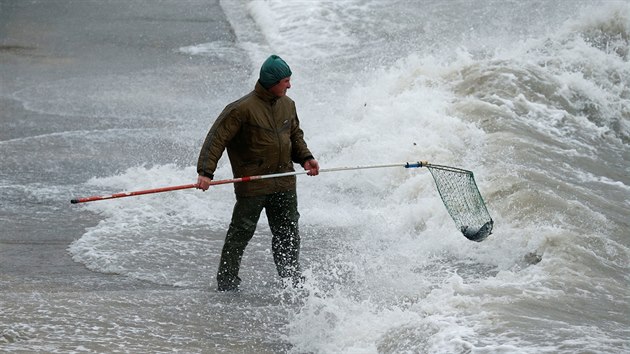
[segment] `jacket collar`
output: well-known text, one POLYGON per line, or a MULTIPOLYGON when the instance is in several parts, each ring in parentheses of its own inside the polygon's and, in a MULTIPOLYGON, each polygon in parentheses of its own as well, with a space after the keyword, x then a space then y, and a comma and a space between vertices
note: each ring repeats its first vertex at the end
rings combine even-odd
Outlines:
POLYGON ((276 96, 263 87, 261 83, 257 80, 254 91, 257 97, 268 103, 273 104, 277 101, 279 97, 276 96))

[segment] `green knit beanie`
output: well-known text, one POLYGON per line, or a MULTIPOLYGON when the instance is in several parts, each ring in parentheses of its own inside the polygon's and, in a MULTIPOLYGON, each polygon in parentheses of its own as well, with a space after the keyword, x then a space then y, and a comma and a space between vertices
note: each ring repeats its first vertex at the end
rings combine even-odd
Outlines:
POLYGON ((292 73, 287 63, 283 59, 276 55, 272 55, 266 59, 262 66, 260 70, 260 74, 259 81, 264 88, 268 89, 278 83, 279 81, 292 75, 292 73))

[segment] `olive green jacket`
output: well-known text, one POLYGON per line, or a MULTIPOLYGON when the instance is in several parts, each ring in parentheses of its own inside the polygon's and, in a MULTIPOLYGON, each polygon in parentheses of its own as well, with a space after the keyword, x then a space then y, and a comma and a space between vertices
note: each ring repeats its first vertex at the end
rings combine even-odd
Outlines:
MULTIPOLYGON (((227 105, 209 130, 199 156, 197 167, 199 175, 213 178, 219 160, 226 148, 234 177, 242 177, 294 171, 293 162, 303 164, 313 157, 304 140, 303 132, 300 128, 294 101, 286 96, 278 98, 257 83, 254 90, 238 100, 227 105)), ((257 196, 296 189, 296 176, 287 177, 274 178, 235 183, 234 188, 237 196, 257 196)))

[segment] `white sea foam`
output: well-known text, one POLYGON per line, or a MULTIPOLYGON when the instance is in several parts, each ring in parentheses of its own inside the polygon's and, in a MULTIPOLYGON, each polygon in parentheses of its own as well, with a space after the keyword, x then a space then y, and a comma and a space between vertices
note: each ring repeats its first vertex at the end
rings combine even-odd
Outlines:
MULTIPOLYGON (((504 337, 492 318, 508 323, 520 318, 503 313, 495 305, 521 297, 524 302, 572 296, 554 284, 566 269, 583 266, 573 263, 572 231, 583 230, 583 238, 599 237, 597 229, 574 223, 574 216, 559 207, 564 196, 544 186, 566 173, 584 173, 571 166, 561 172, 544 166, 554 166, 554 157, 541 158, 522 149, 506 160, 498 161, 489 153, 495 149, 510 149, 509 141, 493 141, 490 132, 515 126, 527 133, 518 149, 543 144, 568 148, 581 159, 603 153, 593 147, 593 141, 610 134, 626 140, 627 96, 619 90, 627 84, 627 61, 616 55, 628 40, 614 39, 614 48, 596 49, 572 28, 574 21, 561 26, 561 32, 521 42, 480 58, 460 51, 447 62, 421 52, 400 57, 384 66, 365 70, 360 61, 349 67, 334 58, 370 45, 356 30, 378 17, 366 10, 358 27, 349 16, 340 27, 329 23, 330 14, 339 10, 324 3, 306 7, 310 22, 322 28, 312 35, 306 30, 314 27, 297 25, 299 17, 280 2, 264 2, 249 8, 272 47, 289 55, 310 74, 292 94, 298 102, 325 101, 328 107, 317 107, 302 114, 303 125, 324 165, 372 162, 383 155, 395 160, 427 159, 475 169, 478 183, 497 222, 494 235, 482 244, 468 243, 454 230, 428 178, 421 178, 422 171, 398 171, 356 172, 328 179, 308 180, 301 189, 308 202, 303 208, 307 223, 325 223, 335 216, 313 212, 331 206, 320 199, 322 189, 342 192, 334 202, 352 212, 355 225, 348 225, 358 237, 347 238, 347 250, 321 267, 339 276, 339 283, 323 297, 311 297, 289 325, 296 351, 335 352, 377 352, 389 347, 390 351, 450 352, 473 350, 517 350, 525 353, 557 349, 565 333, 552 331, 543 340, 530 333, 504 337), (472 96, 501 107, 501 116, 477 118, 467 112, 472 96), (300 37, 300 47, 322 48, 318 34, 332 32, 343 42, 310 52, 315 57, 300 57, 305 51, 290 52, 296 38, 300 37), (514 177, 526 176, 535 165, 541 176, 530 175, 537 191, 511 190, 514 177), (542 255, 543 263, 533 268, 524 256, 532 251, 542 255), (451 91, 455 83, 472 80, 464 92, 451 91), (400 299, 417 298, 420 305, 404 307, 400 299), (545 214, 537 215, 538 203, 552 203, 545 214), (337 77, 355 77, 349 84, 336 85, 337 77), (471 77, 470 68, 480 67, 478 78, 471 77), (418 339, 418 333, 429 328, 427 337, 418 339), (329 79, 322 88, 321 72, 329 79), (426 264, 442 263, 438 270, 426 264), (518 72, 531 65, 531 72, 518 72), (516 176, 505 173, 515 168, 516 176), (486 77, 495 81, 485 85, 486 77)), ((627 5, 614 4, 581 30, 619 26, 618 18, 627 18, 627 5)), ((592 220, 603 221, 595 205, 583 205, 573 211, 592 220)), ((592 334, 602 345, 617 335, 594 330, 592 334)), ((628 258, 627 244, 605 258, 628 258)), ((581 333, 579 316, 564 322, 581 333)), ((588 172, 598 183, 610 179, 588 172)), ((362 11, 350 3, 344 11, 362 11)), ((351 221, 343 211, 340 225, 351 221)), ((614 188, 625 186, 624 182, 609 184, 614 188)), ((532 310, 531 317, 544 315, 532 310)), ((374 53, 366 48, 362 54, 374 53)))

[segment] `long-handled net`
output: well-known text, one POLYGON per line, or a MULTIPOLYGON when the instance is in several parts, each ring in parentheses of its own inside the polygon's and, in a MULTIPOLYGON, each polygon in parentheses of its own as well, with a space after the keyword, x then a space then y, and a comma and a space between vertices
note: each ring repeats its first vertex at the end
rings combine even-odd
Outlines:
MULTIPOLYGON (((434 179, 441 197, 450 215, 466 238, 475 241, 482 241, 492 232, 493 222, 488 212, 474 180, 473 172, 453 167, 429 164, 426 160, 413 163, 376 165, 362 166, 340 167, 322 169, 318 172, 331 172, 379 168, 396 167, 415 168, 428 167, 434 179)), ((119 193, 108 195, 71 199, 72 204, 95 201, 143 195, 184 189, 199 188, 198 184, 182 185, 119 193)), ((306 174, 308 171, 297 171, 264 175, 241 177, 230 179, 211 181, 210 185, 215 185, 247 182, 261 179, 274 178, 306 174)))
POLYGON ((442 200, 447 210, 457 226, 467 239, 479 242, 482 241, 491 234, 493 227, 493 221, 489 214, 483 199, 475 182, 473 172, 453 167, 439 165, 427 164, 426 166, 432 175, 442 200))

